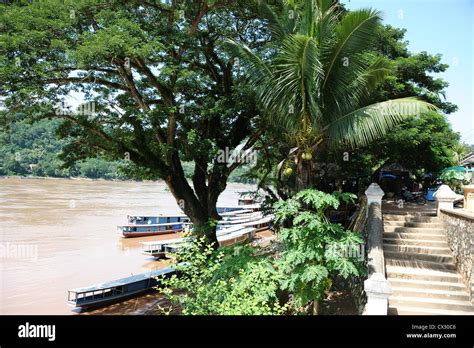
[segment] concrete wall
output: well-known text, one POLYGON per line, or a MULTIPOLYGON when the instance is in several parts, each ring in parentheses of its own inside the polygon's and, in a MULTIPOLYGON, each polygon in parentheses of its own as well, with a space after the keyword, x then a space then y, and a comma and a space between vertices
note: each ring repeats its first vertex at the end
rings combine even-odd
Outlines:
POLYGON ((469 212, 451 209, 440 209, 439 217, 443 221, 449 246, 453 253, 456 266, 464 281, 469 293, 471 302, 473 302, 474 290, 473 258, 474 256, 474 214, 469 212))

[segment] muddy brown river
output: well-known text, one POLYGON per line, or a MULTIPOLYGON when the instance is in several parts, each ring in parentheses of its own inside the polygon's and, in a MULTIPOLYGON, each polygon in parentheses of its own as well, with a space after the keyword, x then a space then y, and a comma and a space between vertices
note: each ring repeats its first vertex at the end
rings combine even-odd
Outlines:
MULTIPOLYGON (((163 261, 155 261, 142 254, 139 242, 176 237, 172 234, 166 236, 123 239, 115 226, 127 223, 126 215, 150 215, 179 213, 179 208, 163 182, 123 182, 59 179, 0 178, 0 314, 76 314, 67 303, 67 290, 141 273, 164 266, 163 261)), ((220 196, 219 205, 236 205, 239 192, 248 191, 250 186, 242 184, 229 184, 226 191, 220 196)), ((147 301, 152 294, 111 307, 114 314, 126 313, 147 301)))

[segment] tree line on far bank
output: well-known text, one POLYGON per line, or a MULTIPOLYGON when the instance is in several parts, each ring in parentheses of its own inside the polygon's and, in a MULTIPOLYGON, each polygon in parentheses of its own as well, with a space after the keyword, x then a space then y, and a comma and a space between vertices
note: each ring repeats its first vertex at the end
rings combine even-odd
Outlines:
MULTIPOLYGON (((75 177, 80 177, 93 179, 124 180, 130 179, 124 171, 126 162, 118 160, 112 160, 102 157, 88 158, 78 162, 71 166, 65 166, 60 156, 66 143, 66 139, 61 139, 56 134, 61 121, 56 119, 51 120, 46 119, 33 123, 23 121, 12 124, 10 128, 0 136, 0 176, 29 176, 62 178, 75 177)), ((247 171, 245 167, 236 170, 230 177, 229 182, 246 183, 251 183, 255 181, 242 175, 247 171)), ((191 179, 193 174, 193 162, 187 162, 183 164, 186 177, 191 179)))

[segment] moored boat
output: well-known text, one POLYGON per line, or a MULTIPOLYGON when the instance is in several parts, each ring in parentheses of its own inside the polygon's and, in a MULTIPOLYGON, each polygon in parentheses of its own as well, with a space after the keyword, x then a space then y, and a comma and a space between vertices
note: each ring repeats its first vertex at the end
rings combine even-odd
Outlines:
POLYGON ((118 301, 138 294, 148 290, 158 285, 157 277, 164 276, 168 277, 175 273, 175 269, 168 267, 161 269, 155 270, 125 278, 81 288, 72 289, 68 290, 68 304, 75 307, 87 308, 99 306, 118 301))
POLYGON ((243 225, 247 227, 251 227, 255 229, 255 232, 259 232, 267 230, 271 228, 271 222, 273 217, 271 216, 265 216, 258 220, 244 223, 243 225))
POLYGON ((151 216, 144 216, 128 215, 127 218, 129 224, 139 225, 154 224, 174 223, 181 222, 190 222, 189 218, 186 215, 183 214, 179 215, 175 215, 169 216, 165 215, 151 216))
POLYGON ((139 225, 133 224, 118 226, 118 228, 122 233, 124 237, 139 237, 152 236, 179 232, 183 231, 184 227, 184 222, 175 222, 173 223, 147 224, 139 225))
POLYGON ((163 216, 165 215, 153 216, 142 216, 131 215, 127 216, 128 224, 126 225, 118 226, 119 231, 120 230, 124 237, 139 237, 152 236, 170 233, 174 233, 183 231, 185 225, 189 223, 189 218, 185 215, 163 216))
MULTIPOLYGON (((142 253, 146 255, 158 258, 165 257, 167 253, 175 252, 177 248, 181 247, 185 241, 184 238, 176 238, 174 239, 161 240, 149 242, 141 242, 143 249, 142 253)), ((236 240, 239 238, 247 238, 253 235, 254 232, 256 231, 254 227, 246 226, 242 224, 238 225, 232 226, 218 230, 216 234, 218 242, 221 246, 224 241, 228 246, 228 242, 232 240, 236 240)))

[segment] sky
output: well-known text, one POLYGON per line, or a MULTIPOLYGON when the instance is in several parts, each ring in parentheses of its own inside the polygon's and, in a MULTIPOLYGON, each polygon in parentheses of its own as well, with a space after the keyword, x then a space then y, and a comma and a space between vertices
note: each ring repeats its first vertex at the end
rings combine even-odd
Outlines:
POLYGON ((474 0, 340 0, 350 10, 370 7, 381 11, 383 15, 383 22, 399 28, 406 28, 405 40, 409 41, 408 49, 414 53, 426 51, 430 54, 442 53, 442 62, 450 66, 445 72, 433 75, 442 78, 449 83, 446 93, 446 99, 458 106, 458 111, 449 115, 448 118, 454 130, 460 133, 464 142, 468 144, 474 144, 474 43, 474 0))

